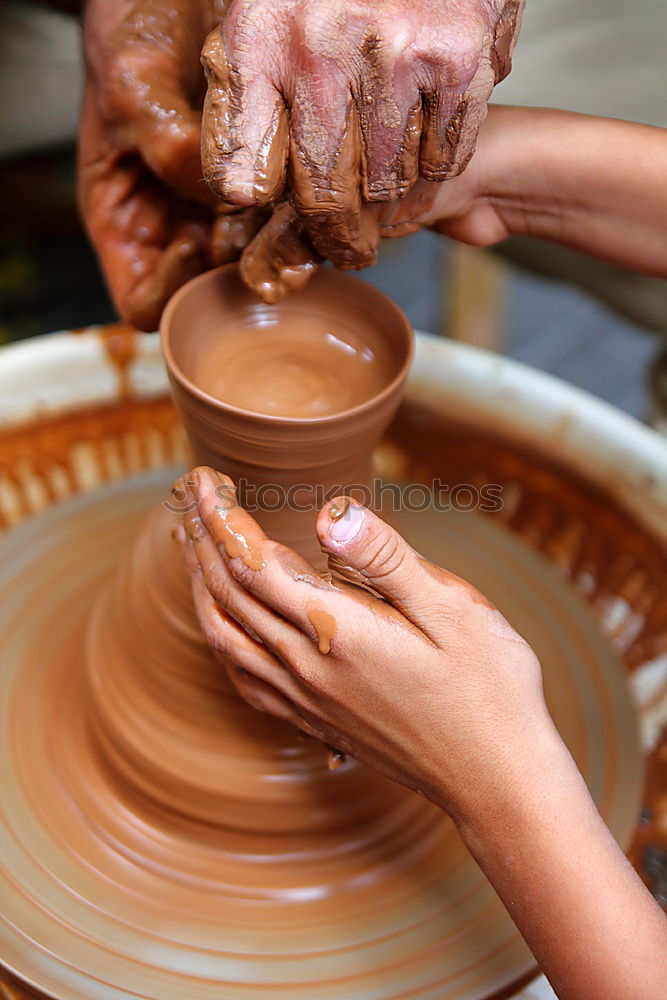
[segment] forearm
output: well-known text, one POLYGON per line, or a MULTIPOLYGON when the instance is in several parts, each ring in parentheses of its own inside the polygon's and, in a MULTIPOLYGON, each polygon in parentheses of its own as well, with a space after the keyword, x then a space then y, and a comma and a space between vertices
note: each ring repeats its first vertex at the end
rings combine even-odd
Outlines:
MULTIPOLYGON (((551 110, 494 107, 481 131, 478 149, 469 167, 478 203, 494 210, 497 235, 491 234, 489 243, 505 235, 527 235, 558 242, 636 271, 667 277, 667 131, 654 127, 551 110)), ((448 196, 445 183, 440 199, 445 216, 448 196)))
POLYGON ((667 920, 623 855, 601 819, 572 760, 555 733, 535 748, 529 759, 519 763, 512 781, 499 786, 498 801, 490 800, 458 823, 463 839, 500 896, 561 1000, 586 1000, 597 996, 610 1000, 641 1000, 662 995, 667 979, 667 920))

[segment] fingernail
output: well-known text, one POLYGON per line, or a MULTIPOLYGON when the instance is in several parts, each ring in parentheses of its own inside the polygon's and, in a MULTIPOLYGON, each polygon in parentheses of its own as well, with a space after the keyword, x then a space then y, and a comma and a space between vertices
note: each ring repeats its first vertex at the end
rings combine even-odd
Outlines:
POLYGON ((337 542, 349 542, 358 534, 362 526, 364 518, 364 507, 354 504, 348 503, 347 508, 342 514, 337 517, 332 517, 332 522, 329 528, 329 534, 332 539, 337 542))

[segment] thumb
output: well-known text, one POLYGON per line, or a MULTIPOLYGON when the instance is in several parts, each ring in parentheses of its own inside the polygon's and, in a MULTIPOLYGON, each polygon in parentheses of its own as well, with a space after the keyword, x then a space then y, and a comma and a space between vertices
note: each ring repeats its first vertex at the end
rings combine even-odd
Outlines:
POLYGON ((346 497, 338 497, 324 507, 318 516, 317 530, 321 545, 329 557, 330 568, 351 582, 369 589, 383 597, 432 640, 438 642, 443 616, 448 617, 447 606, 451 597, 453 615, 457 601, 452 599, 465 584, 457 577, 423 559, 397 531, 365 507, 346 497))

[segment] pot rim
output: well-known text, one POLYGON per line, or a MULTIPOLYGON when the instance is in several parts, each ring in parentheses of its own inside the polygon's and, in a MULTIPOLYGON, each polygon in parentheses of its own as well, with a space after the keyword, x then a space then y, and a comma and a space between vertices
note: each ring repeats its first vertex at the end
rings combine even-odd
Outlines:
POLYGON ((200 389, 182 370, 176 361, 170 344, 169 331, 175 311, 182 300, 196 284, 210 281, 213 275, 226 271, 238 270, 238 264, 232 263, 204 272, 189 281, 175 292, 164 309, 159 328, 163 354, 170 378, 174 380, 189 394, 219 412, 254 423, 265 425, 292 427, 318 427, 339 423, 362 416, 392 397, 404 382, 412 365, 415 349, 415 341, 412 327, 404 312, 389 296, 358 278, 332 268, 322 268, 309 282, 325 280, 340 284, 367 288, 377 300, 383 300, 393 311, 404 335, 405 356, 399 370, 392 380, 379 392, 363 402, 352 407, 319 417, 293 417, 259 413, 221 400, 200 389))

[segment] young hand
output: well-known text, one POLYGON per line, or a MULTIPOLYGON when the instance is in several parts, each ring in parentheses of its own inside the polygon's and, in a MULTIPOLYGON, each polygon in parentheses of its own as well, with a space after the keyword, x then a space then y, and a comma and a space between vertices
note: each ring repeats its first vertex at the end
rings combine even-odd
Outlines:
POLYGON ((399 534, 367 509, 340 497, 321 509, 316 528, 332 572, 321 574, 295 553, 267 537, 251 516, 237 505, 232 480, 210 469, 200 467, 178 484, 191 483, 192 501, 180 534, 201 627, 210 645, 229 660, 231 678, 244 698, 429 797, 458 818, 470 816, 503 786, 520 780, 523 762, 540 741, 552 738, 554 730, 543 699, 540 665, 531 648, 473 586, 419 556, 399 534))

